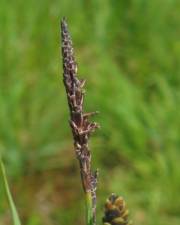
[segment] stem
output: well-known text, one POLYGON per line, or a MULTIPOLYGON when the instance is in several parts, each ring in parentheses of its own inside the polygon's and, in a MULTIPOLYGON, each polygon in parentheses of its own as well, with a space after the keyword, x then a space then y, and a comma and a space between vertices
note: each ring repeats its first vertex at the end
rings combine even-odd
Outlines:
POLYGON ((92 207, 93 209, 92 204, 92 199, 91 194, 92 193, 88 192, 85 194, 86 206, 86 224, 89 225, 93 225, 93 212, 92 207))

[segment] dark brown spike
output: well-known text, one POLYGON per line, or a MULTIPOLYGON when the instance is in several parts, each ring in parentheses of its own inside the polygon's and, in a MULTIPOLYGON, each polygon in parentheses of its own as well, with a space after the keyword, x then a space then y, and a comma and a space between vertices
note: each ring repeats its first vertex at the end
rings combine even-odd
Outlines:
POLYGON ((97 174, 93 174, 91 168, 91 153, 88 146, 89 137, 91 133, 95 131, 95 129, 99 127, 97 123, 90 122, 88 117, 97 113, 88 113, 84 114, 83 109, 84 96, 84 92, 83 88, 85 84, 85 80, 79 80, 77 76, 77 64, 75 60, 73 46, 70 34, 68 30, 68 26, 65 18, 63 18, 61 22, 61 33, 62 47, 63 69, 63 79, 66 90, 68 103, 70 112, 70 124, 74 140, 74 146, 77 158, 79 160, 81 176, 82 181, 83 189, 85 193, 91 193, 93 212, 92 218, 94 225, 96 220, 96 196, 97 178, 97 174))

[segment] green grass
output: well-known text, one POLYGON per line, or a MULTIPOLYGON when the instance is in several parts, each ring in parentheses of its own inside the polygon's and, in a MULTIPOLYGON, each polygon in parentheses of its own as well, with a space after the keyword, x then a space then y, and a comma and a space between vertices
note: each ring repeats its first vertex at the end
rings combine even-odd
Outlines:
POLYGON ((11 210, 13 222, 14 225, 21 225, 21 224, 18 213, 17 214, 17 210, 12 197, 9 187, 7 179, 6 172, 4 165, 1 158, 0 159, 0 167, 1 175, 1 179, 3 182, 5 191, 9 205, 9 206, 11 210))
MULTIPOLYGON (((106 198, 112 192, 123 195, 131 211, 134 224, 159 225, 180 224, 180 211, 179 194, 180 184, 179 155, 180 141, 179 134, 180 126, 179 122, 180 100, 180 44, 179 40, 180 32, 180 5, 178 0, 158 0, 146 1, 142 0, 122 1, 93 0, 89 1, 65 1, 33 0, 25 2, 21 0, 0 1, 0 25, 1 29, 0 44, 0 149, 6 162, 9 180, 14 194, 16 203, 24 225, 57 224, 84 224, 83 203, 79 175, 73 153, 71 135, 68 124, 68 110, 62 80, 62 70, 60 56, 60 45, 59 23, 62 16, 66 16, 73 39, 76 55, 78 60, 80 76, 87 79, 87 88, 86 105, 87 111, 100 110, 100 115, 96 118, 102 127, 91 140, 94 167, 98 167, 100 171, 100 177, 98 193, 98 224, 101 224, 102 207, 106 198)), ((2 193, 0 191, 0 224, 9 225, 8 207, 2 193)))

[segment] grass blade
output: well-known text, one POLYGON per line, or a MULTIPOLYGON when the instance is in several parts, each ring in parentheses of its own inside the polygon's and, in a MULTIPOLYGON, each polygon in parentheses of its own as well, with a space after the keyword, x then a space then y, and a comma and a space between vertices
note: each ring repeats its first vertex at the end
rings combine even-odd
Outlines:
POLYGON ((1 158, 0 159, 0 169, 2 174, 2 178, 6 193, 7 197, 10 207, 13 219, 14 225, 21 225, 21 224, 16 208, 11 194, 8 183, 7 179, 6 174, 5 168, 1 158))

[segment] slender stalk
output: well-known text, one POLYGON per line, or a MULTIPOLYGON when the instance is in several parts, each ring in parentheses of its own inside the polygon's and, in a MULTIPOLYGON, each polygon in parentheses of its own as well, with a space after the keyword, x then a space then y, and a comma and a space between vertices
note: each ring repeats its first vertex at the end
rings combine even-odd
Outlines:
POLYGON ((83 105, 85 92, 83 88, 86 81, 78 79, 77 74, 77 65, 75 60, 71 37, 70 36, 67 25, 66 20, 63 18, 61 22, 61 32, 62 48, 63 70, 63 79, 66 91, 69 108, 70 114, 70 124, 73 136, 74 141, 74 145, 76 156, 79 162, 82 184, 85 195, 86 207, 87 211, 86 215, 87 221, 87 225, 91 225, 96 223, 96 197, 97 175, 97 171, 92 172, 91 165, 91 153, 88 144, 89 138, 92 133, 99 127, 97 123, 89 121, 89 117, 97 113, 96 112, 88 113, 84 113, 83 105))
POLYGON ((92 200, 91 193, 89 192, 85 194, 85 199, 86 203, 85 201, 86 205, 86 224, 89 225, 93 224, 93 218, 92 211, 93 207, 92 204, 92 200))

